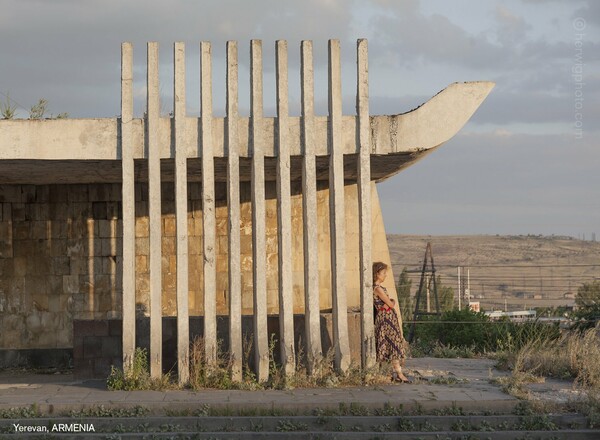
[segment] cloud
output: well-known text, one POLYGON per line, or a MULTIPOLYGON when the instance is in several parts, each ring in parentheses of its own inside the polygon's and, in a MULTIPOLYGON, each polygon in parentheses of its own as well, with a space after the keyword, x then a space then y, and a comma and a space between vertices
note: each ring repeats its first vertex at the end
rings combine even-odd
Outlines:
POLYGON ((42 97, 48 99, 51 113, 68 112, 73 117, 112 117, 120 113, 120 43, 128 40, 134 44, 135 112, 140 116, 144 103, 146 41, 160 42, 161 94, 168 112, 172 93, 172 42, 186 41, 188 110, 198 112, 199 42, 205 39, 213 43, 213 87, 215 112, 222 112, 224 97, 224 57, 226 40, 239 41, 240 106, 244 115, 249 103, 248 67, 250 38, 263 39, 265 114, 274 114, 274 41, 287 38, 289 45, 290 111, 299 113, 299 44, 302 39, 314 39, 316 111, 321 115, 327 112, 327 38, 339 38, 342 43, 344 112, 354 114, 355 73, 355 42, 357 37, 369 37, 370 111, 374 114, 404 113, 428 100, 453 81, 494 80, 497 86, 459 135, 430 156, 380 186, 386 222, 397 221, 398 231, 441 233, 510 230, 514 232, 544 232, 545 225, 598 224, 597 165, 600 110, 600 44, 596 33, 600 18, 600 2, 567 3, 555 1, 477 2, 460 14, 444 12, 446 3, 386 0, 253 0, 222 0, 218 2, 138 0, 2 0, 0 19, 0 91, 21 103, 20 115, 27 117, 26 109, 42 97), (572 20, 583 16, 587 26, 581 48, 583 68, 583 139, 576 140, 570 130, 574 120, 575 81, 571 70, 577 61, 572 20), (563 134, 539 134, 546 128, 563 134))
POLYGON ((596 190, 600 185, 600 176, 597 172, 597 132, 589 132, 580 140, 576 140, 573 134, 555 135, 529 135, 514 133, 508 137, 501 133, 462 133, 419 162, 399 174, 378 185, 387 233, 422 233, 445 234, 474 233, 557 233, 574 235, 583 231, 594 231, 600 220, 600 196, 596 190))
POLYGON ((142 81, 145 73, 145 45, 147 41, 158 41, 160 45, 160 60, 164 71, 171 75, 172 45, 174 41, 186 41, 190 73, 194 73, 198 63, 199 41, 206 40, 213 42, 214 72, 220 80, 226 40, 239 40, 240 69, 248 66, 249 41, 254 38, 263 39, 265 71, 272 71, 274 63, 274 40, 289 39, 291 64, 298 64, 300 39, 312 39, 324 47, 315 49, 321 56, 326 49, 326 39, 331 38, 348 39, 353 3, 341 0, 289 2, 270 0, 260 0, 249 2, 226 0, 215 2, 139 0, 121 1, 116 0, 56 1, 50 2, 38 0, 4 0, 0 17, 0 52, 4 58, 0 68, 0 91, 8 92, 26 107, 44 95, 51 104, 76 116, 112 116, 118 112, 120 65, 120 43, 129 40, 134 44, 135 75, 142 81))

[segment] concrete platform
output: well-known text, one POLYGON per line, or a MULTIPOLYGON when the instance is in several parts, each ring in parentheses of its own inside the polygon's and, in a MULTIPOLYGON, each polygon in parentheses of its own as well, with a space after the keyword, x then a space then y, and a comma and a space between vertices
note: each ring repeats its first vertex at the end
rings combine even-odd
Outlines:
POLYGON ((70 411, 102 406, 120 408, 139 406, 147 408, 151 414, 160 415, 167 411, 194 410, 207 404, 212 409, 228 410, 235 412, 256 409, 267 411, 274 409, 300 414, 310 412, 316 408, 329 409, 338 409, 341 404, 352 404, 373 409, 386 405, 401 406, 406 410, 433 410, 458 406, 465 412, 506 412, 511 410, 518 400, 506 394, 497 386, 490 383, 488 378, 508 374, 493 368, 494 361, 486 359, 452 359, 418 358, 408 360, 405 369, 408 376, 414 380, 414 384, 392 384, 379 386, 334 388, 310 388, 286 390, 241 391, 237 390, 165 391, 107 391, 104 380, 77 381, 70 375, 35 375, 10 372, 0 373, 0 409, 29 406, 35 403, 42 413, 53 415, 64 414, 70 411))

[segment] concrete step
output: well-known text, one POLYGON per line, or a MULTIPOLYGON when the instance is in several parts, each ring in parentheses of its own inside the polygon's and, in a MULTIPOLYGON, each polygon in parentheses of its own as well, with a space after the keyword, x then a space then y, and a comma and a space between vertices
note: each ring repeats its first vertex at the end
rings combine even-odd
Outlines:
POLYGON ((95 438, 125 439, 156 438, 184 438, 205 439, 214 438, 253 439, 275 438, 279 439, 320 438, 324 439, 429 438, 498 439, 537 438, 599 439, 600 429, 588 429, 589 421, 584 415, 567 414, 518 416, 512 415, 386 416, 244 416, 226 417, 206 416, 194 417, 70 418, 54 418, 6 419, 0 420, 0 438, 34 438, 35 432, 20 431, 15 424, 26 429, 30 427, 45 427, 45 435, 74 439, 95 438))
POLYGON ((446 431, 426 432, 315 432, 308 431, 298 432, 220 432, 134 433, 59 434, 28 435, 0 435, 1 439, 60 439, 67 438, 71 440, 101 439, 110 440, 148 439, 191 440, 219 440, 223 439, 242 440, 262 440, 266 439, 289 440, 366 440, 395 439, 430 440, 534 440, 598 440, 600 431, 590 430, 565 430, 563 431, 507 431, 487 432, 483 433, 478 431, 450 432, 446 431))

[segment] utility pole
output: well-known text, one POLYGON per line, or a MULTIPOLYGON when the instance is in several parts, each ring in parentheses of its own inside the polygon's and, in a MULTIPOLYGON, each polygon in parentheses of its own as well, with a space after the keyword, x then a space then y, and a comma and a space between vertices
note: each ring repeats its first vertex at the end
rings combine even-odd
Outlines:
POLYGON ((459 311, 461 308, 461 268, 462 267, 458 266, 458 305, 459 311))
POLYGON ((431 277, 429 277, 427 282, 426 295, 426 309, 427 313, 430 313, 431 312, 430 301, 430 291, 431 277))
POLYGON ((467 304, 469 304, 471 300, 470 295, 470 268, 467 268, 467 285, 466 294, 467 304))

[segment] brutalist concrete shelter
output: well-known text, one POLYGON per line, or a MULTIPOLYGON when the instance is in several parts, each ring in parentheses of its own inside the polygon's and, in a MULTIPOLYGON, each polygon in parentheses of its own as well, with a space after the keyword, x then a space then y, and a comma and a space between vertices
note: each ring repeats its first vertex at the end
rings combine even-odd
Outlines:
MULTIPOLYGON (((369 367, 374 361, 371 265, 374 259, 390 262, 376 183, 391 177, 433 151, 457 133, 494 87, 490 82, 453 83, 418 108, 402 114, 375 116, 369 114, 367 40, 358 40, 356 47, 356 114, 342 115, 340 42, 328 41, 328 116, 315 115, 312 41, 301 43, 301 92, 302 116, 293 118, 288 111, 288 42, 276 41, 277 117, 263 117, 262 42, 250 41, 250 80, 251 109, 249 118, 238 115, 238 43, 227 42, 226 117, 215 117, 212 110, 211 43, 201 42, 201 117, 186 116, 184 43, 174 43, 174 113, 166 118, 159 113, 158 43, 147 44, 147 111, 142 119, 133 117, 133 77, 132 44, 122 44, 121 111, 120 118, 23 120, 0 120, 0 362, 8 364, 23 356, 73 355, 77 374, 82 377, 105 375, 110 364, 129 366, 136 346, 148 346, 152 376, 175 366, 180 382, 188 379, 190 338, 201 334, 207 361, 216 362, 218 340, 233 357, 232 378, 241 379, 244 333, 252 342, 252 366, 261 381, 268 377, 268 344, 271 333, 277 334, 279 357, 287 372, 293 371, 300 343, 310 368, 329 347, 335 350, 335 367, 345 371, 353 360, 369 367)), ((394 293, 393 274, 389 273, 388 290, 394 293)))

